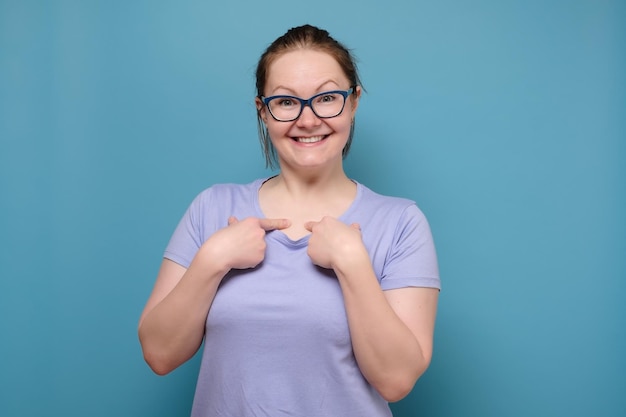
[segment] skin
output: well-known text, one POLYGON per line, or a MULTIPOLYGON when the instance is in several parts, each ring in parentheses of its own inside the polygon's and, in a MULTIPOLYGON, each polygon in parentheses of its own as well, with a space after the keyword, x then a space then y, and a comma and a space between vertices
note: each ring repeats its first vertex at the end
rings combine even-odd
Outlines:
MULTIPOLYGON (((265 182, 259 192, 259 201, 266 218, 229 219, 228 226, 212 235, 201 247, 188 269, 164 259, 152 293, 140 318, 139 335, 146 361, 157 374, 166 374, 192 357, 200 346, 204 335, 205 320, 221 279, 231 268, 244 269, 258 265, 265 256, 265 231, 280 230, 293 240, 309 234, 308 255, 316 265, 334 270, 342 290, 355 357, 364 377, 387 401, 396 401, 407 395, 431 361, 438 290, 425 288, 410 288, 382 291, 373 270, 357 224, 347 225, 336 219, 351 205, 356 193, 356 185, 344 173, 341 152, 347 141, 351 122, 356 112, 361 91, 357 86, 357 94, 349 98, 341 115, 330 119, 318 119, 307 106, 298 120, 291 122, 276 122, 258 99, 256 104, 276 149, 281 170, 279 175, 265 182), (321 138, 313 143, 299 142, 298 138, 321 138)), ((333 57, 325 53, 308 49, 300 49, 285 53, 276 59, 269 68, 265 96, 284 94, 307 98, 324 91, 349 88, 349 81, 333 57)))

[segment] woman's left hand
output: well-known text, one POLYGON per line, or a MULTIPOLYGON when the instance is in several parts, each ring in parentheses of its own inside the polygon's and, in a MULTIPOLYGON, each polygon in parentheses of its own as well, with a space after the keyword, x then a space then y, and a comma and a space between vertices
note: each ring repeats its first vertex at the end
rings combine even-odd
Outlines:
POLYGON ((307 253, 314 263, 321 267, 329 269, 334 269, 338 267, 341 262, 354 262, 358 257, 367 255, 361 236, 360 226, 355 223, 349 226, 342 222, 330 216, 325 216, 319 221, 308 221, 304 226, 311 234, 309 241, 307 253))

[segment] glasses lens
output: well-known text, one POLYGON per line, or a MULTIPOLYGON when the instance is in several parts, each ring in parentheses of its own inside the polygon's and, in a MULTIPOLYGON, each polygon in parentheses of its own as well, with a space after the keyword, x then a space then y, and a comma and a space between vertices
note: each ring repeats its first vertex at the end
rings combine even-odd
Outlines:
POLYGON ((343 95, 339 93, 330 92, 328 93, 323 93, 318 96, 314 97, 311 104, 315 113, 320 117, 325 118, 334 117, 340 114, 344 106, 345 99, 343 95))
POLYGON ((292 120, 298 117, 300 112, 301 104, 296 98, 284 96, 285 97, 276 97, 269 101, 268 106, 272 115, 279 120, 292 120))

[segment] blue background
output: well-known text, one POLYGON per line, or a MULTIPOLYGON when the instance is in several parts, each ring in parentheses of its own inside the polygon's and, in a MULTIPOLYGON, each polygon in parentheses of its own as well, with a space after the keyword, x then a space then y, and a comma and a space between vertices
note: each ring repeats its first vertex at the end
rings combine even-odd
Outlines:
POLYGON ((144 363, 136 334, 137 320, 153 284, 165 244, 188 203, 200 190, 216 182, 246 182, 272 173, 265 169, 256 136, 253 72, 261 51, 287 28, 308 22, 323 27, 355 51, 367 92, 360 103, 354 147, 345 165, 349 175, 379 192, 415 199, 429 218, 437 245, 443 281, 433 363, 408 398, 393 406, 396 416, 626 416, 626 192, 626 4, 618 0, 525 1, 278 1, 0 1, 0 416, 183 416, 189 413, 198 365, 197 357, 166 377, 155 377, 144 363))

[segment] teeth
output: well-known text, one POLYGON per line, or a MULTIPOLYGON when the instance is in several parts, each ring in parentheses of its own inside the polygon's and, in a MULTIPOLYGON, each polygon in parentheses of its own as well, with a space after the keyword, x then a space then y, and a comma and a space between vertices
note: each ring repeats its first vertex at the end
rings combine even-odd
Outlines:
POLYGON ((325 136, 316 136, 314 137, 304 137, 296 138, 297 141, 301 143, 313 143, 321 141, 324 137, 325 136))

